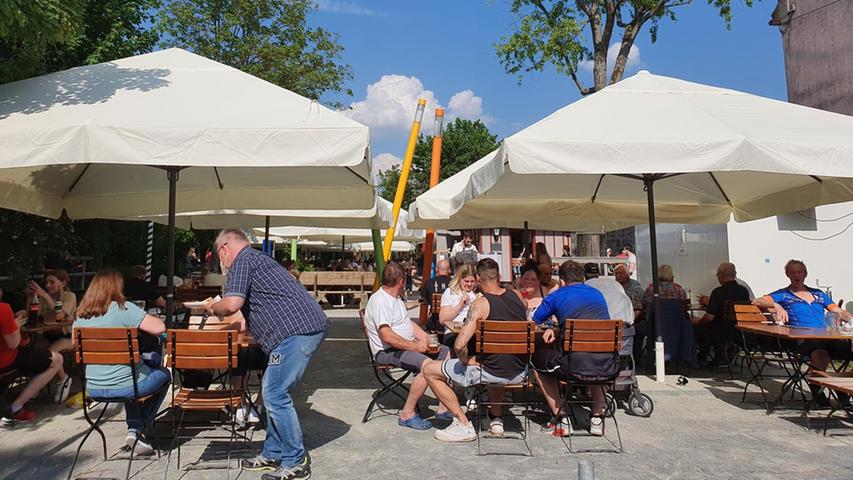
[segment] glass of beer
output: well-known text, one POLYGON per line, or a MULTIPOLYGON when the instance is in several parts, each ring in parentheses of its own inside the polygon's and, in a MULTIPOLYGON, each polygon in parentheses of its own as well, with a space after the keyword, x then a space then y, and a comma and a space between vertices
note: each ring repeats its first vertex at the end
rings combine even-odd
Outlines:
POLYGON ((428 334, 427 342, 428 344, 428 351, 431 353, 435 353, 438 351, 439 343, 437 334, 428 334))

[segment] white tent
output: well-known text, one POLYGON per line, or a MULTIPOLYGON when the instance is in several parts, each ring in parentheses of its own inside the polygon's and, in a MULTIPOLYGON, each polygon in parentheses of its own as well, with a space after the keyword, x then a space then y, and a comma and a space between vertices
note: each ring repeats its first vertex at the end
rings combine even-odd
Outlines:
MULTIPOLYGON (((560 228, 567 218, 574 222, 590 221, 607 229, 649 222, 655 298, 659 295, 655 223, 726 223, 732 215, 738 222, 853 199, 853 117, 642 72, 563 108, 504 140, 498 151, 418 197, 411 207, 410 226, 421 228, 455 226, 453 219, 476 221, 493 226, 516 226, 526 220, 532 228, 560 228)), ((663 355, 661 337, 658 330, 658 380, 663 381, 663 355)))
POLYGON ((654 182, 655 217, 661 223, 726 223, 733 214, 736 221, 745 221, 830 203, 853 200, 853 118, 846 116, 743 93, 641 72, 563 108, 503 141, 501 148, 422 195, 408 208, 411 228, 518 227, 527 219, 531 228, 561 229, 581 224, 576 230, 606 230, 648 222, 647 196, 643 188, 643 178, 654 182))
MULTIPOLYGON (((375 193, 370 181, 368 128, 313 101, 230 67, 176 48, 115 61, 76 68, 0 86, 0 207, 57 218, 64 208, 71 218, 119 218, 214 209, 294 209, 371 208, 375 193)), ((170 243, 168 276, 171 288, 174 248, 170 243)))
MULTIPOLYGON (((392 216, 392 204, 381 197, 376 197, 374 205, 368 209, 318 210, 212 210, 194 212, 185 212, 176 214, 176 225, 182 228, 215 229, 230 227, 244 227, 259 228, 265 225, 268 216, 270 227, 285 227, 295 225, 310 227, 354 229, 381 229, 389 227, 392 216)), ((168 221, 167 215, 136 218, 163 223, 168 221)), ((401 221, 405 227, 405 219, 401 217, 401 221)), ((263 236, 264 232, 260 230, 259 235, 263 236)), ((401 231, 408 231, 404 227, 401 231)))
POLYGON ((368 128, 308 99, 240 71, 179 49, 171 49, 115 61, 76 68, 0 86, 0 207, 57 218, 64 207, 72 218, 123 218, 167 213, 169 184, 164 169, 180 169, 175 209, 182 212, 216 209, 274 209, 371 208, 374 194, 369 182, 368 128))
MULTIPOLYGON (((328 242, 339 243, 343 237, 346 242, 359 242, 372 240, 371 229, 330 228, 295 226, 279 227, 270 229, 270 238, 276 237, 287 239, 297 239, 320 240, 328 242)), ((417 242, 423 241, 426 233, 422 230, 410 230, 405 227, 405 222, 400 221, 397 227, 395 239, 417 242)), ((259 237, 264 237, 264 229, 254 229, 254 233, 259 237)), ((384 239, 387 230, 381 230, 381 235, 384 239)))

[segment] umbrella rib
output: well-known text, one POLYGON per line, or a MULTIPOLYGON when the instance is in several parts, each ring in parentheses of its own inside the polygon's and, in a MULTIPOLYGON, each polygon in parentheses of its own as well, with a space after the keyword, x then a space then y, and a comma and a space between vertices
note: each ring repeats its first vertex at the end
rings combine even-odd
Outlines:
POLYGON ((64 197, 71 193, 81 179, 82 177, 87 171, 91 165, 90 163, 87 163, 84 167, 82 171, 80 173, 74 180, 63 196, 64 197))
POLYGON ((708 173, 715 184, 726 201, 730 208, 731 206, 732 208, 732 203, 730 199, 712 172, 708 172, 708 173))
POLYGON ((222 182, 219 174, 218 169, 215 165, 213 168, 215 173, 219 189, 222 190, 224 189, 224 186, 222 182))
POLYGON ((809 175, 810 177, 819 183, 822 183, 823 181, 820 177, 813 175, 809 175))
POLYGON ((357 173, 350 167, 346 167, 347 170, 358 178, 365 182, 365 184, 369 184, 368 180, 364 178, 364 177, 357 173))
POLYGON ((591 198, 591 203, 594 203, 596 199, 601 185, 606 174, 601 174, 594 193, 591 198))

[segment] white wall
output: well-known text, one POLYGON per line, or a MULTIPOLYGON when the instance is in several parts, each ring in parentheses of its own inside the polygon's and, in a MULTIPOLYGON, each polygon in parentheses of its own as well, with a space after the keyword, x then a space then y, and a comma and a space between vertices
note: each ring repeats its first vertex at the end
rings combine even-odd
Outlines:
MULTIPOLYGON (((676 284, 680 284, 686 290, 690 289, 694 300, 697 295, 710 293, 712 289, 719 285, 714 275, 720 262, 727 261, 729 255, 726 225, 657 224, 658 252, 658 263, 672 265, 676 284)), ((648 225, 638 225, 636 229, 637 253, 640 282, 644 287, 652 282, 648 225)))
POLYGON ((808 285, 831 291, 834 300, 844 299, 848 308, 853 308, 853 257, 850 252, 853 245, 853 202, 819 207, 813 211, 743 223, 729 222, 728 227, 728 242, 731 261, 737 266, 739 276, 749 283, 757 296, 788 285, 788 281, 784 274, 784 264, 791 258, 802 260, 806 263, 809 272, 807 280, 808 285), (794 230, 785 227, 793 223, 794 230))

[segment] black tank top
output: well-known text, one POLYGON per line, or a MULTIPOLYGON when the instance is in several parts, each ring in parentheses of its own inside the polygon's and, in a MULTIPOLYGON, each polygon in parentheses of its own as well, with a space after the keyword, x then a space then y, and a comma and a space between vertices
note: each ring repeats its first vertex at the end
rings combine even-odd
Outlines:
MULTIPOLYGON (((507 288, 503 294, 498 295, 483 293, 483 297, 488 301, 490 309, 488 320, 522 321, 527 319, 526 307, 519 295, 507 288)), ((480 355, 478 360, 485 371, 500 378, 511 379, 524 371, 527 357, 523 356, 500 354, 480 355)))

